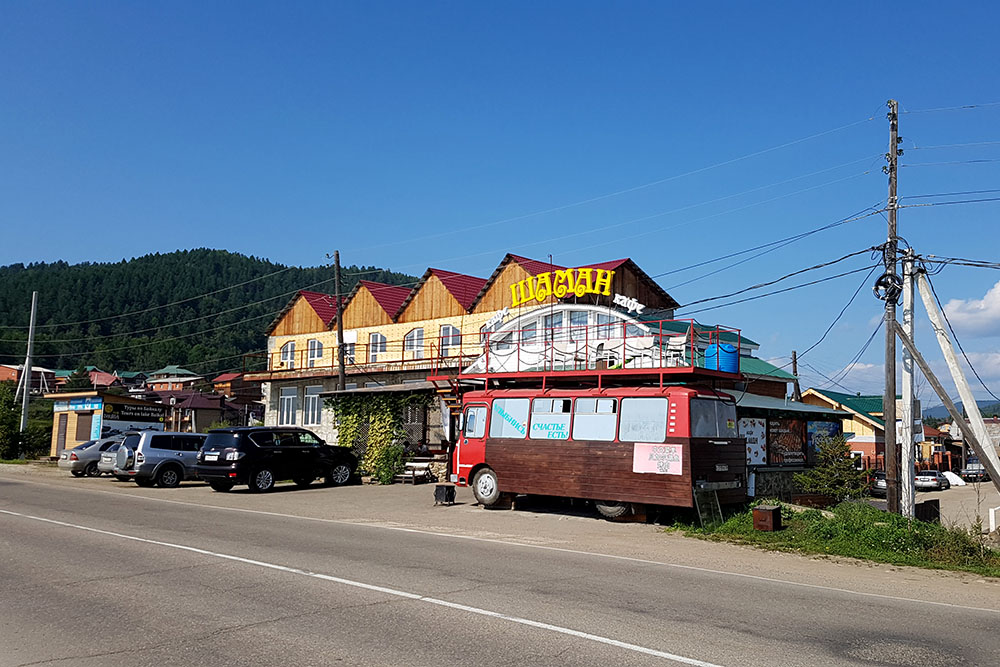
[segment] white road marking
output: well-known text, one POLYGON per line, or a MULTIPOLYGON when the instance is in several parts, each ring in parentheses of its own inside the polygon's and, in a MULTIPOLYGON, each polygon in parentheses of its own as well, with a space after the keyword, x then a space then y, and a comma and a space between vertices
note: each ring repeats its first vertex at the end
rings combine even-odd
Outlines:
POLYGON ((302 576, 318 579, 415 601, 463 611, 604 644, 639 653, 697 667, 722 667, 716 664, 580 631, 529 619, 425 596, 418 594, 291 567, 203 549, 196 547, 145 538, 1 509, 0 513, 21 518, 137 542, 174 549, 302 576))
MULTIPOLYGON (((183 505, 202 509, 209 508, 219 510, 358 527, 401 532, 438 537, 504 545, 523 548, 549 551, 658 566, 785 585, 863 597, 989 613, 1000 614, 1000 609, 976 607, 946 602, 910 598, 794 581, 783 579, 647 559, 543 545, 530 544, 507 540, 448 533, 420 529, 326 518, 312 517, 244 508, 237 508, 137 495, 124 496, 122 492, 73 488, 77 491, 108 494, 133 500, 140 499, 155 502, 183 505)), ((63 486, 32 480, 17 480, 18 482, 48 486, 63 486)))

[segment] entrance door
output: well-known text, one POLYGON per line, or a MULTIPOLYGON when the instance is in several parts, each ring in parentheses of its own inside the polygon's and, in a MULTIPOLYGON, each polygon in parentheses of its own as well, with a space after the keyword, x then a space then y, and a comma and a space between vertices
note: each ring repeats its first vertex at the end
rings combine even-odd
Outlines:
POLYGON ((486 404, 473 404, 465 407, 462 433, 460 434, 457 458, 456 472, 459 484, 467 484, 469 473, 475 465, 484 462, 486 433, 488 410, 486 404))
POLYGON ((56 450, 55 455, 58 457, 65 448, 67 431, 68 414, 64 413, 60 413, 58 416, 58 420, 56 446, 56 450))

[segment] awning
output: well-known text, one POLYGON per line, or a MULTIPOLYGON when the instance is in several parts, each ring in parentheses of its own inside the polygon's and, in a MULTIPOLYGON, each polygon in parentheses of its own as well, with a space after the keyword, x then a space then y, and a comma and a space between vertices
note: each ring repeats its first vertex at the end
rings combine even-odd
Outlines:
POLYGON ((320 393, 320 396, 326 397, 347 395, 364 394, 391 393, 409 393, 427 391, 432 391, 436 389, 436 385, 429 381, 421 381, 417 382, 385 385, 370 387, 359 387, 351 389, 341 390, 333 390, 320 393))
POLYGON ((825 407, 812 405, 800 402, 731 390, 719 390, 720 392, 733 396, 737 401, 737 408, 790 412, 841 419, 851 416, 848 412, 825 407))

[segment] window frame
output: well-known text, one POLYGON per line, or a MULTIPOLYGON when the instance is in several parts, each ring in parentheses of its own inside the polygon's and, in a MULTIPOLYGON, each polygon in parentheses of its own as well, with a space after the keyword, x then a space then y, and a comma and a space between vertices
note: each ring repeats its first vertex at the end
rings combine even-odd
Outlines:
POLYGON ((312 368, 316 366, 315 361, 321 361, 324 353, 324 344, 318 339, 309 339, 307 342, 307 367, 312 368))
POLYGON ((369 349, 368 351, 369 363, 377 363, 379 354, 387 353, 387 340, 385 336, 379 332, 371 332, 369 335, 369 349))
POLYGON ((424 331, 423 327, 414 327, 404 336, 403 347, 404 354, 407 352, 412 352, 412 359, 424 359, 424 331))
POLYGON ((288 370, 295 370, 295 353, 296 341, 290 340, 283 344, 280 349, 280 359, 282 367, 288 370))
POLYGON ((616 397, 596 396, 575 397, 573 405, 573 419, 570 436, 572 440, 608 442, 617 441, 619 420, 619 406, 620 398, 616 397), (584 424, 592 417, 606 416, 610 414, 613 418, 613 425, 611 429, 610 438, 598 437, 578 437, 577 432, 577 427, 580 422, 580 416, 584 417, 584 424), (594 401, 594 412, 580 412, 579 405, 581 401, 594 401), (608 412, 600 410, 602 401, 610 401, 612 410, 608 412))
POLYGON ((462 333, 460 329, 451 324, 442 324, 439 331, 440 351, 441 356, 448 356, 452 348, 457 348, 461 349, 462 341, 462 333))
POLYGON ((279 387, 278 426, 293 426, 297 425, 298 400, 298 387, 279 387))
POLYGON ((304 387, 303 402, 303 426, 317 426, 322 424, 323 398, 319 395, 323 389, 323 385, 309 385, 304 387), (315 421, 312 420, 315 416, 315 421))

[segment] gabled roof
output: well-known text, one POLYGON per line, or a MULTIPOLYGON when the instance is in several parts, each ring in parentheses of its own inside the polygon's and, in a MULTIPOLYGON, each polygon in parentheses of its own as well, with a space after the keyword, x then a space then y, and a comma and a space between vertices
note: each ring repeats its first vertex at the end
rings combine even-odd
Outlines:
POLYGON ((241 377, 242 374, 233 372, 234 373, 224 373, 213 379, 211 383, 219 383, 230 382, 241 377))
POLYGON ((159 375, 180 376, 182 375, 198 377, 197 374, 189 370, 182 368, 177 365, 168 365, 156 371, 152 371, 149 375, 159 375))
POLYGON ((137 371, 115 371, 115 374, 119 377, 123 379, 133 379, 141 376, 144 378, 148 376, 145 373, 137 371))
POLYGON ((360 280, 349 297, 348 301, 363 287, 369 291, 375 300, 385 312, 390 319, 394 320, 402 305, 407 299, 413 290, 409 287, 399 286, 364 280, 360 280))
POLYGON ((401 314, 431 276, 437 277, 448 291, 466 312, 470 310, 477 296, 487 281, 487 279, 440 269, 429 268, 421 278, 419 282, 415 285, 401 304, 393 319, 401 314))
POLYGON ((91 384, 98 386, 111 386, 120 381, 118 377, 112 374, 96 370, 89 373, 91 384))
POLYGON ((884 428, 884 420, 873 415, 872 413, 881 413, 883 409, 882 395, 865 395, 836 392, 823 389, 809 388, 805 392, 818 395, 836 404, 841 405, 848 410, 879 426, 884 428))
POLYGON ((792 381, 796 379, 794 375, 759 358, 746 356, 740 356, 740 370, 743 374, 755 376, 759 376, 782 379, 788 381, 792 381))
POLYGON ((300 298, 304 299, 312 308, 325 326, 329 328, 336 318, 336 297, 333 295, 305 290, 299 290, 286 304, 267 327, 266 332, 269 335, 300 298))

